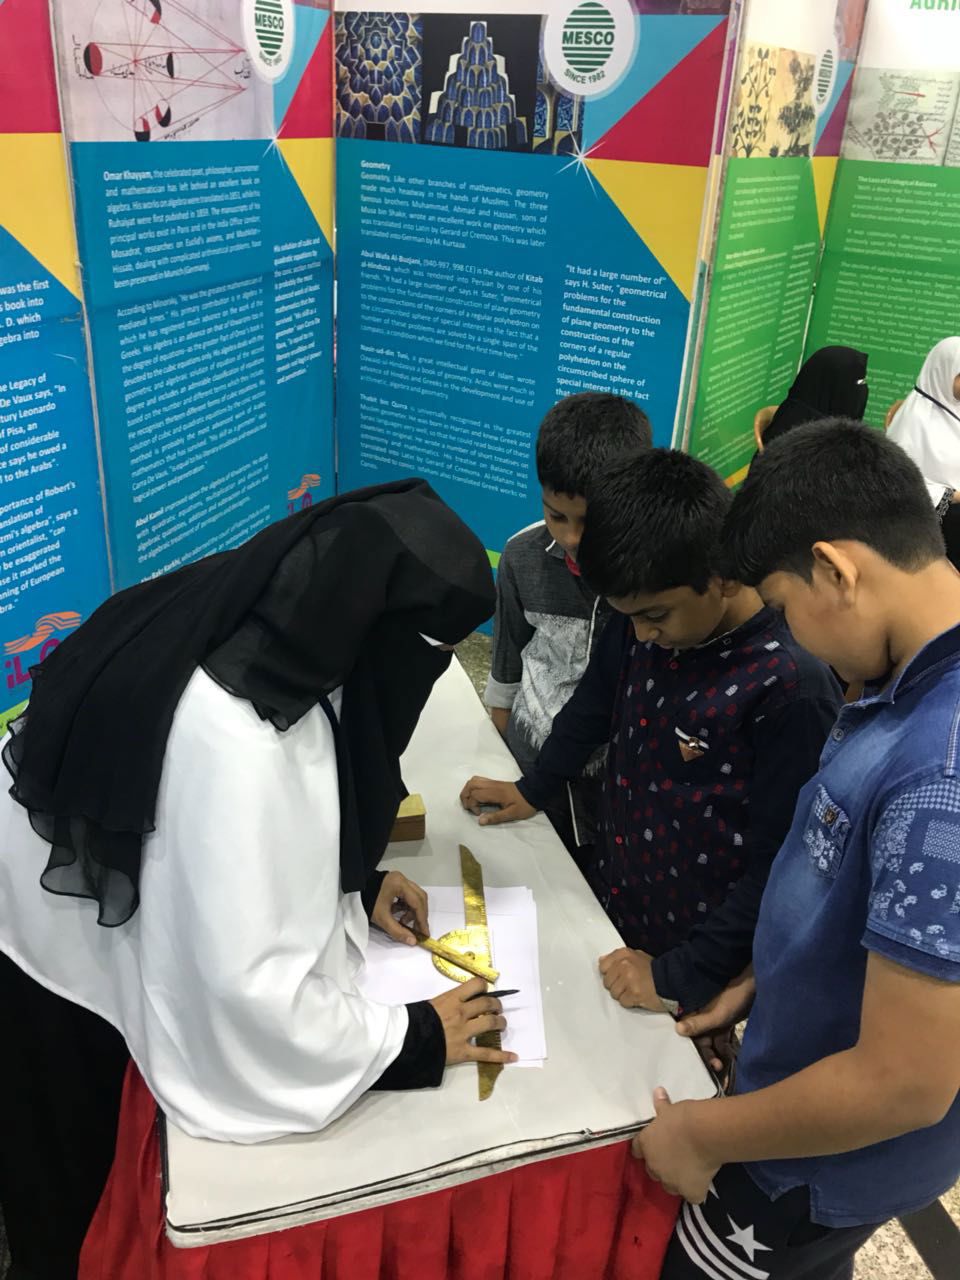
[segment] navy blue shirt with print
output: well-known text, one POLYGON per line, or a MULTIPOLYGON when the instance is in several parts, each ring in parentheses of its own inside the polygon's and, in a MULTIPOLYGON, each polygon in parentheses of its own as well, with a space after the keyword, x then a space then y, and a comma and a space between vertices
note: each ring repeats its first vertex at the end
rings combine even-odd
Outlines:
POLYGON ((602 816, 602 835, 586 875, 626 944, 655 955, 654 980, 659 994, 696 1009, 725 985, 733 965, 748 965, 752 933, 770 866, 791 823, 797 793, 818 767, 819 754, 840 706, 839 688, 826 667, 797 646, 780 616, 765 608, 732 632, 691 650, 675 651, 637 642, 629 619, 617 616, 609 623, 576 692, 556 718, 535 766, 517 785, 528 800, 540 808, 567 778, 575 777, 597 743, 610 741, 602 816))
MULTIPOLYGON (((960 630, 958 626, 927 645, 888 688, 843 709, 825 748, 820 769, 801 794, 792 828, 773 866, 756 933, 754 951, 757 992, 739 1061, 737 1092, 749 1092, 771 1085, 819 1060, 852 1047, 858 1040, 868 952, 873 951, 904 967, 941 981, 960 982, 960 630)), ((849 1153, 746 1166, 762 1189, 773 1198, 795 1186, 809 1187, 813 1220, 828 1226, 861 1225, 896 1217, 932 1202, 960 1177, 960 1096, 939 1124, 849 1153)))

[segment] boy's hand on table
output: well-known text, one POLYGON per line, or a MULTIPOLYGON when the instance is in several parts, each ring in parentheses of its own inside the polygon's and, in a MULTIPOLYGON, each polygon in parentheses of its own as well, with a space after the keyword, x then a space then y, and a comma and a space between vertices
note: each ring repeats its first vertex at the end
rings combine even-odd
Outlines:
POLYGON ((684 1016, 676 1025, 678 1034, 694 1040, 703 1060, 708 1067, 722 1077, 729 1069, 733 1055, 731 1039, 733 1028, 747 1016, 754 1000, 756 986, 751 965, 722 991, 696 1013, 684 1016))
POLYGON ((383 881, 371 917, 371 922, 396 941, 416 946, 415 929, 425 935, 429 935, 427 892, 399 872, 389 871, 383 881))
POLYGON ((665 1012, 665 1007, 656 992, 652 975, 652 957, 645 953, 628 948, 620 948, 599 959, 599 967, 605 986, 612 998, 618 1001, 624 1008, 641 1008, 656 1012, 665 1012))
POLYGON ((475 776, 469 780, 461 791, 460 798, 462 806, 479 818, 479 825, 492 825, 528 819, 534 816, 539 811, 526 801, 514 783, 489 779, 475 776), (499 806, 499 812, 483 812, 483 806, 499 806))
POLYGON ((672 1104, 665 1089, 658 1087, 654 1092, 655 1119, 633 1138, 632 1150, 635 1157, 644 1161, 648 1173, 668 1191, 694 1204, 700 1204, 705 1200, 711 1183, 719 1167, 707 1159, 699 1149, 694 1139, 691 1125, 687 1123, 691 1104, 672 1104))

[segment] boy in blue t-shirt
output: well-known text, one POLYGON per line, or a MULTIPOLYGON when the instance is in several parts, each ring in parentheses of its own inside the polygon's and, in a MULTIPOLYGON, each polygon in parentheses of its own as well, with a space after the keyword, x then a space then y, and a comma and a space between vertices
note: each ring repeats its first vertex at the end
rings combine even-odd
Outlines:
POLYGON ((767 605, 782 611, 797 640, 866 692, 860 701, 843 708, 815 775, 799 794, 793 824, 773 865, 757 924, 752 967, 699 1014, 680 1023, 681 1034, 714 1036, 750 1012, 734 1097, 675 1105, 658 1089, 655 1119, 634 1141, 651 1174, 686 1200, 665 1261, 661 1280, 698 1280, 719 1275, 766 1280, 838 1280, 852 1274, 852 1255, 878 1224, 931 1203, 960 1176, 960 578, 944 557, 941 533, 919 470, 895 444, 861 424, 835 419, 797 429, 757 458, 725 524, 728 571, 758 588, 767 605))

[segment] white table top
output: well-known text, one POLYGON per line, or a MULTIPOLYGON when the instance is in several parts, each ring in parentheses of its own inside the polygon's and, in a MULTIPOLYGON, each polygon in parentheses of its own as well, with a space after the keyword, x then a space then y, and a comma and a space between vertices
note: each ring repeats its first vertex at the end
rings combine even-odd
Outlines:
POLYGON ((424 842, 390 846, 384 865, 398 868, 424 886, 460 883, 458 845, 465 842, 481 862, 486 886, 529 886, 536 899, 548 1060, 542 1069, 505 1068, 489 1101, 478 1102, 476 1068, 471 1063, 449 1069, 439 1090, 368 1094, 325 1131, 246 1146, 190 1138, 168 1123, 165 1134, 168 1235, 177 1246, 190 1247, 273 1231, 387 1203, 547 1157, 621 1139, 653 1117, 652 1090, 662 1083, 674 1100, 714 1096, 716 1088, 691 1043, 678 1037, 669 1016, 622 1009, 605 994, 596 959, 622 943, 544 816, 510 826, 482 828, 458 804, 459 789, 469 776, 515 777, 516 767, 457 661, 436 687, 403 762, 407 787, 422 794, 427 808, 427 837, 424 842))

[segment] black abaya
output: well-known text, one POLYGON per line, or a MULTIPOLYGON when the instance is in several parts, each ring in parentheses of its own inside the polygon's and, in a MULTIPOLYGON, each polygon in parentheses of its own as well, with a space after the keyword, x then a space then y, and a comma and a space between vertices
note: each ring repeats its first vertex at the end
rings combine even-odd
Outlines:
POLYGON ((0 1005, 6 1025, 5 1047, 0 1056, 0 1092, 6 1101, 0 1145, 0 1196, 15 1274, 26 1280, 76 1280, 80 1248, 112 1165, 123 1077, 129 1057, 121 1035, 99 1016, 43 988, 0 952, 0 1005), (50 1168, 57 1168, 56 1190, 51 1192, 50 1168), (42 1108, 31 1104, 39 1096, 45 1101, 42 1108))

